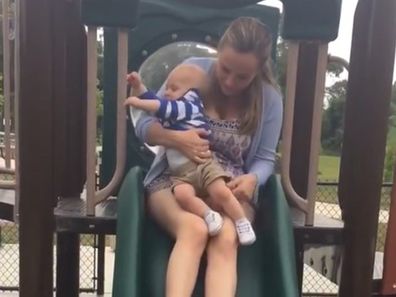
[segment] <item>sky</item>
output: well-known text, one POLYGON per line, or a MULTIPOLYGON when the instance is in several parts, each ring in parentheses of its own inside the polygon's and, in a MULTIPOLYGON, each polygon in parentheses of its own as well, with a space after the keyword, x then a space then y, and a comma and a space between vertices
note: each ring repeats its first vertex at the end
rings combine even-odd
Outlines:
MULTIPOLYGON (((340 25, 337 39, 329 44, 329 54, 341 57, 349 61, 350 55, 351 44, 353 23, 354 14, 358 0, 343 0, 342 5, 340 25)), ((281 8, 283 6, 279 0, 267 0, 260 3, 281 8)), ((393 81, 396 81, 396 61, 395 63, 393 81)))

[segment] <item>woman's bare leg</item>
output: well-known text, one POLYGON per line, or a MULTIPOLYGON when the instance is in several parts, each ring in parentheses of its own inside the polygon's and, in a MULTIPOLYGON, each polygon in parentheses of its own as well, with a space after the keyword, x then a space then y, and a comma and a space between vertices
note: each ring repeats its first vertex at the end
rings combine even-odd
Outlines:
POLYGON ((207 228, 203 220, 199 217, 183 210, 177 203, 169 189, 165 189, 154 193, 149 197, 148 202, 149 209, 151 214, 161 226, 167 230, 176 240, 168 264, 166 282, 166 297, 190 297, 194 288, 198 272, 201 257, 207 243, 208 235, 207 228))
POLYGON ((238 246, 237 241, 237 237, 233 221, 229 218, 225 216, 223 228, 217 236, 210 239, 207 248, 207 266, 205 282, 205 297, 235 297, 237 279, 237 250, 238 246))

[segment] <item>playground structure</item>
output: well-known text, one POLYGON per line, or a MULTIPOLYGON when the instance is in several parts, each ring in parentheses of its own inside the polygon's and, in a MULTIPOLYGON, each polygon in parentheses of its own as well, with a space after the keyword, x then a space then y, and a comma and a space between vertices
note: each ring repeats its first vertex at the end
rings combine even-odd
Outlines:
MULTIPOLYGON (((11 101, 12 103, 11 97, 14 92, 15 86, 11 84, 12 71, 12 67, 14 55, 13 47, 15 38, 14 29, 11 24, 14 24, 14 7, 12 1, 2 1, 2 10, 3 14, 2 21, 2 29, 3 59, 2 63, 3 67, 3 94, 4 98, 3 119, 4 132, 0 134, 1 141, 0 150, 0 154, 4 162, 0 167, 0 173, 15 176, 15 164, 11 161, 15 159, 16 151, 15 150, 15 135, 11 131, 11 101)), ((4 180, 0 181, 0 187, 3 189, 15 189, 16 184, 15 182, 15 178, 12 180, 4 180)))
MULTIPOLYGON (((232 18, 243 14, 256 16, 269 25, 277 37, 279 13, 276 9, 255 6, 252 0, 243 10, 240 3, 193 1, 183 4, 171 1, 114 2, 83 0, 81 19, 77 2, 39 0, 35 3, 21 0, 19 12, 22 30, 16 46, 18 53, 17 70, 19 96, 18 119, 19 176, 18 183, 21 259, 20 296, 50 296, 52 292, 52 232, 57 231, 57 296, 78 296, 78 250, 80 233, 113 234, 116 230, 116 200, 112 198, 102 202, 110 194, 116 193, 121 180, 123 185, 118 193, 116 269, 114 279, 114 297, 128 293, 132 296, 162 296, 164 271, 152 267, 164 267, 171 241, 144 215, 141 180, 143 172, 135 167, 124 177, 123 166, 128 168, 138 165, 144 169, 150 164, 152 153, 133 136, 133 126, 129 127, 129 140, 125 140, 125 110, 119 107, 126 95, 125 75, 127 70, 138 69, 147 56, 172 41, 196 41, 214 46, 223 29, 232 18), (94 170, 95 163, 93 115, 96 85, 96 25, 123 29, 105 29, 105 107, 103 159, 101 184, 105 185, 112 179, 114 184, 95 194, 94 170), (85 150, 87 154, 87 205, 79 198, 85 181, 85 150), (114 134, 120 142, 117 148, 118 161, 114 160, 114 134), (84 104, 86 81, 89 98, 86 117, 84 104), (147 267, 144 272, 138 255, 142 255, 147 267), (159 24, 154 28, 149 26, 151 16, 159 24), (81 20, 88 26, 87 45, 83 26, 81 20), (133 155, 122 156, 125 145, 133 155), (39 78, 32 75, 38 69, 44 74, 39 78), (85 124, 88 117, 88 134, 81 129, 85 124), (83 69, 85 64, 85 51, 88 55, 87 69, 83 69), (118 112, 119 125, 112 121, 118 112), (40 266, 42 274, 32 274, 40 266), (111 177, 117 163, 116 178, 111 177), (118 98, 118 110, 113 98, 118 98), (196 5, 192 14, 190 5, 196 5), (128 59, 128 32, 130 42, 128 59)), ((292 296, 297 294, 297 284, 301 284, 304 244, 343 244, 345 248, 343 270, 341 277, 340 296, 370 296, 372 289, 373 246, 378 218, 379 198, 386 131, 385 117, 388 107, 394 55, 396 7, 395 2, 360 1, 355 15, 355 32, 351 59, 340 186, 340 199, 346 225, 314 218, 312 194, 315 190, 316 145, 305 135, 317 135, 313 118, 318 116, 318 101, 323 91, 328 42, 337 36, 340 1, 330 0, 319 3, 315 1, 284 1, 283 38, 292 42, 289 53, 289 85, 287 99, 296 98, 295 107, 286 108, 285 114, 294 110, 295 114, 289 134, 290 159, 285 153, 284 176, 290 171, 290 180, 300 195, 310 197, 307 202, 296 196, 286 178, 285 188, 290 201, 307 214, 300 223, 294 225, 296 251, 294 256, 292 227, 282 189, 274 176, 262 191, 263 211, 275 214, 271 228, 261 230, 258 243, 249 250, 241 250, 239 291, 242 296, 292 296), (300 280, 294 280, 296 266, 300 280), (369 117, 357 117, 364 111, 369 117), (263 246, 270 241, 274 246, 263 246), (293 259, 296 254, 297 267, 293 259), (361 133, 362 126, 367 133, 361 133)), ((394 293, 395 272, 385 275, 384 283, 377 285, 377 292, 394 293)))

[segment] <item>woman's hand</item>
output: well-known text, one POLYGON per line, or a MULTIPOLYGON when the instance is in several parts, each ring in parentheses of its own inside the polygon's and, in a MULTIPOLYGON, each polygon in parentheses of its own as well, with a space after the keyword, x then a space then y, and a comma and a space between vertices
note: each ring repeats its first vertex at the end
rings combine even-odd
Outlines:
POLYGON ((180 151, 187 157, 194 162, 199 163, 204 163, 207 159, 211 157, 211 153, 209 149, 209 140, 202 138, 208 135, 207 131, 203 129, 191 129, 186 131, 173 131, 173 141, 172 147, 180 151))
POLYGON ((257 185, 257 176, 254 174, 245 174, 236 177, 230 181, 227 185, 231 190, 235 196, 238 200, 248 200, 252 199, 257 185))

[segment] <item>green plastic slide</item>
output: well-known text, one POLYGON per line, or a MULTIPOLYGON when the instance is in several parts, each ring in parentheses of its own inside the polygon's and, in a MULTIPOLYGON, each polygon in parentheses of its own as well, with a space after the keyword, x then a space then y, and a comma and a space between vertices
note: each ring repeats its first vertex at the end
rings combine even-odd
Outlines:
MULTIPOLYGON (((166 265, 173 243, 172 239, 153 222, 145 213, 143 188, 142 184, 143 174, 140 168, 134 166, 126 176, 119 193, 118 202, 118 216, 114 279, 113 284, 113 297, 164 297, 165 277, 166 265)), ((295 263, 293 234, 289 211, 279 180, 276 176, 272 176, 269 180, 266 187, 260 192, 260 204, 255 225, 257 236, 257 242, 252 246, 240 248, 238 258, 238 278, 237 297, 298 297, 295 263)), ((203 261, 198 281, 193 296, 203 296, 203 279, 205 261, 203 261)))

